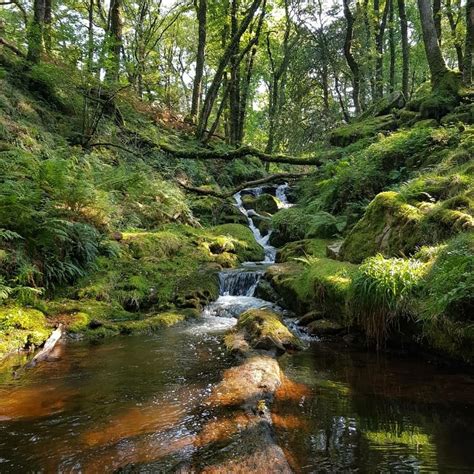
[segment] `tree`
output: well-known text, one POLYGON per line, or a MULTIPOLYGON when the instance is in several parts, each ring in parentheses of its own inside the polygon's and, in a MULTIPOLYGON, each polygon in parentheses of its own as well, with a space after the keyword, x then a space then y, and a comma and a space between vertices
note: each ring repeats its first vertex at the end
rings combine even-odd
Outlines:
POLYGON ((408 25, 406 12, 405 7, 405 0, 398 0, 398 9, 400 21, 401 38, 402 46, 402 91, 404 95, 406 100, 408 100, 409 94, 409 64, 410 58, 409 54, 408 31, 408 25))
POLYGON ((117 82, 119 78, 120 68, 120 58, 123 45, 123 40, 122 36, 123 32, 122 5, 123 0, 111 0, 108 19, 108 32, 106 40, 107 55, 106 78, 109 82, 117 82))
POLYGON ((254 16, 261 4, 262 0, 253 0, 235 35, 231 39, 225 49, 208 90, 201 110, 196 134, 198 139, 203 139, 208 124, 209 118, 218 95, 226 68, 234 52, 235 47, 239 43, 242 36, 246 31, 254 16))
POLYGON ((444 61, 439 43, 431 4, 431 0, 417 0, 421 23, 426 56, 430 71, 432 84, 435 88, 440 85, 448 72, 445 61, 444 61))
POLYGON ((360 98, 360 71, 359 66, 353 55, 354 27, 355 20, 350 8, 350 0, 343 0, 344 14, 346 21, 346 32, 344 44, 344 55, 351 71, 352 75, 352 92, 353 102, 356 114, 361 113, 360 98))
POLYGON ((46 0, 34 0, 33 7, 33 18, 29 25, 28 38, 28 50, 27 59, 33 63, 38 63, 44 50, 44 29, 46 6, 46 0))
POLYGON ((473 73, 473 61, 474 39, 474 0, 467 0, 466 9, 466 26, 465 49, 464 55, 463 74, 463 80, 466 85, 471 85, 472 81, 473 73))
POLYGON ((196 59, 195 73, 192 97, 192 102, 190 115, 194 123, 199 113, 202 91, 202 83, 204 70, 207 29, 207 0, 194 0, 194 4, 198 22, 198 45, 196 59))

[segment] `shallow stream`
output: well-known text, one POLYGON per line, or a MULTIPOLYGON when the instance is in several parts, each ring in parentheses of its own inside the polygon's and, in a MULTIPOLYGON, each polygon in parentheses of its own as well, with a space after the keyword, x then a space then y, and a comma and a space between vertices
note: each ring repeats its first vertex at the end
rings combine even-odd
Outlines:
MULTIPOLYGON (((163 330, 152 336, 133 336, 111 339, 97 346, 82 342, 60 346, 55 351, 56 360, 42 363, 32 370, 20 368, 21 356, 10 358, 0 368, 0 472, 114 472, 189 472, 196 466, 203 466, 217 454, 231 457, 230 442, 240 426, 218 423, 226 416, 225 408, 210 405, 207 397, 226 369, 236 363, 223 350, 222 335, 236 323, 236 318, 247 309, 275 305, 254 297, 254 289, 266 266, 274 262, 275 250, 252 222, 252 211, 243 209, 240 192, 236 197, 237 204, 248 218, 250 227, 265 250, 265 261, 221 273, 221 297, 205 309, 200 320, 163 330)), ((280 364, 288 379, 278 392, 272 408, 272 417, 278 441, 295 472, 473 472, 474 465, 474 376, 455 370, 440 370, 422 360, 376 355, 314 340, 306 351, 281 357, 280 364)), ((288 206, 284 185, 274 190, 282 206, 288 206)), ((271 466, 252 467, 252 472, 272 472, 271 466)), ((248 191, 256 194, 263 192, 261 188, 248 191)), ((241 472, 250 472, 243 463, 241 472)))

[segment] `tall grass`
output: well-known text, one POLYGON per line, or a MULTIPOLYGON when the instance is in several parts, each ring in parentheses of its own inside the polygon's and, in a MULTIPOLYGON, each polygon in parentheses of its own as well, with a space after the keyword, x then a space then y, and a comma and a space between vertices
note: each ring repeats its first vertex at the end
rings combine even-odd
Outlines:
POLYGON ((358 322, 364 329, 369 339, 374 340, 378 349, 385 343, 393 327, 400 322, 400 318, 411 316, 411 307, 412 299, 422 282, 428 265, 418 260, 396 258, 386 259, 381 254, 366 260, 360 267, 353 280, 352 287, 352 294, 353 310, 358 322))

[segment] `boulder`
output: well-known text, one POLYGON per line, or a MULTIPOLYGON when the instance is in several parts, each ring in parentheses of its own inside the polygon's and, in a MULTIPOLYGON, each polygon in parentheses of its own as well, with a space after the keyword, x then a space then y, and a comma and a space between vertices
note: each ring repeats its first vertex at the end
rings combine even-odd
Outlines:
POLYGON ((318 310, 314 310, 307 313, 298 320, 298 325, 301 326, 307 326, 311 323, 315 321, 323 318, 323 313, 318 310))
POLYGON ((279 202, 277 198, 269 194, 262 194, 256 198, 255 203, 255 210, 259 213, 265 212, 271 214, 273 214, 277 212, 279 208, 278 206, 279 202))
POLYGON ((402 109, 405 104, 405 97, 401 91, 395 91, 377 101, 373 104, 362 114, 360 116, 361 119, 370 117, 374 117, 383 116, 391 113, 393 109, 402 109))
POLYGON ((326 247, 326 256, 329 258, 336 260, 340 260, 340 252, 343 242, 344 241, 338 241, 331 244, 326 247))
POLYGON ((287 351, 300 350, 304 348, 304 345, 300 339, 289 331, 289 330, 283 323, 280 315, 268 309, 252 309, 243 313, 240 317, 235 329, 226 336, 226 345, 231 352, 244 353, 252 349, 274 352, 277 354, 281 354, 287 351))
POLYGON ((322 336, 335 335, 341 333, 344 329, 344 327, 338 323, 327 319, 318 319, 318 320, 311 322, 307 327, 310 334, 317 336, 322 336))

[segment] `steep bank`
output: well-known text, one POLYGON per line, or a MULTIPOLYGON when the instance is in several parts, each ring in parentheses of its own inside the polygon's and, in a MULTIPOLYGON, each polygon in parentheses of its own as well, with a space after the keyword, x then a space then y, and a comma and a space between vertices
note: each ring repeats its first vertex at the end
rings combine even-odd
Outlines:
POLYGON ((274 232, 271 240, 281 246, 277 259, 280 263, 267 271, 267 279, 280 296, 279 302, 301 314, 308 313, 301 322, 319 335, 359 331, 369 344, 381 349, 388 347, 421 347, 470 364, 474 361, 473 309, 474 305, 474 128, 473 103, 468 101, 459 110, 435 120, 425 120, 414 112, 395 110, 383 119, 391 121, 390 131, 375 126, 382 117, 365 119, 335 130, 331 139, 338 141, 344 137, 346 147, 340 160, 328 163, 299 185, 297 206, 279 211, 273 218, 274 232))

